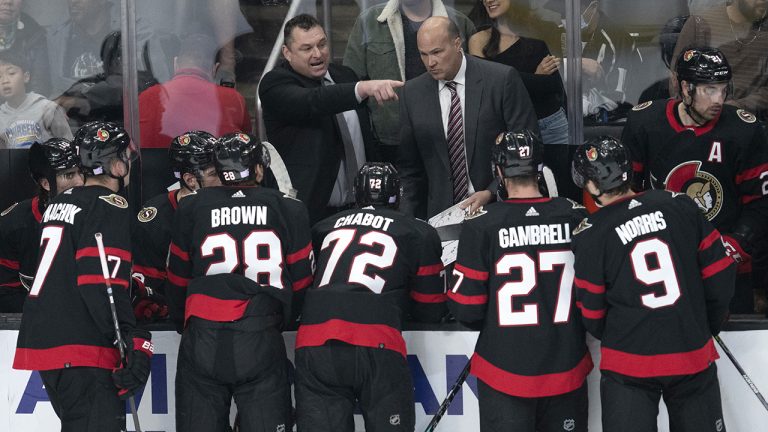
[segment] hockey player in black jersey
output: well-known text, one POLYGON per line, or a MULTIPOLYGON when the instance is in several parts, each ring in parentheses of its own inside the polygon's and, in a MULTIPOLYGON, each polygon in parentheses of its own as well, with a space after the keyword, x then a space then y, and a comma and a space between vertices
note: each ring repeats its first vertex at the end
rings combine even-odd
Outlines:
POLYGON ((87 176, 84 187, 77 187, 60 193, 47 207, 42 217, 39 261, 29 296, 25 303, 13 368, 39 371, 52 405, 62 424, 62 431, 118 432, 125 429, 125 405, 119 398, 129 396, 146 382, 150 369, 150 360, 153 350, 150 333, 136 329, 128 292, 131 263, 131 247, 128 229, 130 218, 127 199, 116 193, 129 183, 131 160, 135 154, 125 130, 113 124, 104 122, 92 122, 80 127, 73 141, 79 149, 81 165, 87 176), (125 366, 121 365, 106 287, 94 234, 100 232, 103 236, 118 322, 127 345, 125 366))
POLYGON ((731 305, 731 311, 737 313, 753 313, 753 294, 750 280, 752 263, 751 256, 765 248, 759 240, 768 233, 768 144, 763 129, 753 114, 728 104, 727 98, 730 93, 732 72, 727 60, 719 49, 702 47, 688 49, 681 53, 676 64, 676 72, 682 100, 649 101, 633 108, 623 132, 622 141, 629 151, 634 171, 635 190, 663 189, 686 194, 691 197, 708 219, 721 233, 731 256, 739 263, 736 292, 731 305))
POLYGON ((401 334, 403 320, 409 315, 418 320, 436 322, 446 313, 440 240, 434 227, 397 211, 401 193, 399 175, 391 164, 370 163, 363 166, 355 178, 354 188, 357 208, 346 210, 317 223, 312 230, 314 250, 318 260, 315 284, 307 292, 296 342, 296 375, 295 390, 299 432, 350 432, 355 431, 353 413, 358 402, 363 413, 366 431, 413 431, 415 419, 413 385, 406 358, 406 346, 401 334))
POLYGON ((644 432, 656 430, 659 398, 663 397, 669 413, 670 432, 725 432, 715 360, 719 358, 711 336, 718 333, 726 316, 734 285, 735 263, 726 253, 720 234, 704 217, 694 201, 682 193, 654 190, 635 194, 630 188, 631 165, 625 148, 615 138, 601 137, 579 146, 574 157, 574 182, 592 194, 603 207, 582 222, 574 232, 575 278, 576 296, 588 331, 601 341, 601 394, 603 431, 608 432, 644 432))
POLYGON ((541 174, 543 145, 530 131, 501 133, 492 149, 492 170, 506 191, 506 199, 488 206, 485 212, 465 222, 460 238, 457 259, 448 296, 448 306, 457 320, 482 329, 471 362, 471 373, 478 377, 480 431, 509 431, 532 432, 587 431, 588 408, 586 378, 593 365, 585 340, 585 332, 572 296, 573 256, 570 246, 571 232, 587 213, 583 207, 566 198, 544 198, 539 191, 537 177, 541 174))
POLYGON ((216 138, 204 131, 190 131, 174 138, 169 147, 169 157, 174 175, 179 181, 180 188, 152 197, 137 214, 132 231, 134 254, 133 278, 136 283, 132 293, 132 300, 137 321, 153 320, 166 318, 168 314, 165 298, 166 268, 166 260, 171 237, 174 216, 180 200, 203 187, 221 186, 221 182, 215 169, 213 161, 213 154, 216 138))
POLYGON ((167 295, 172 318, 183 331, 179 351, 176 380, 176 427, 179 432, 226 430, 233 396, 239 412, 241 432, 291 430, 291 400, 285 347, 280 330, 292 315, 292 299, 299 297, 312 282, 313 255, 307 211, 303 204, 272 189, 259 186, 269 159, 264 148, 251 134, 233 133, 220 138, 214 153, 214 164, 224 186, 204 188, 182 200, 175 215, 169 258, 167 295))
POLYGON ((80 161, 75 148, 69 140, 58 138, 52 138, 42 144, 34 143, 28 151, 30 174, 39 187, 39 193, 34 197, 14 204, 0 214, 0 312, 15 313, 21 312, 36 267, 39 247, 39 225, 48 202, 59 193, 76 186, 82 186, 84 178, 80 170, 80 161))

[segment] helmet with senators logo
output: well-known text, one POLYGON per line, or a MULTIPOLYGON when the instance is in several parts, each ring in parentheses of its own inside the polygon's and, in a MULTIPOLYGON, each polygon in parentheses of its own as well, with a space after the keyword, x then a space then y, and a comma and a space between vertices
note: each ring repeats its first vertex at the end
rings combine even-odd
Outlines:
POLYGON ((500 133, 497 137, 495 145, 493 145, 491 155, 491 163, 494 176, 496 173, 496 168, 499 168, 504 178, 523 176, 531 176, 539 174, 543 167, 543 143, 532 131, 525 129, 520 131, 504 132, 500 133))
POLYGON ((215 137, 207 132, 201 131, 190 131, 174 138, 169 147, 169 156, 171 167, 174 173, 175 177, 180 179, 184 173, 194 173, 213 164, 214 160, 214 152, 216 141, 215 137))
POLYGON ((221 180, 225 184, 236 184, 251 179, 255 179, 256 174, 254 169, 255 165, 262 165, 265 171, 270 166, 270 156, 268 151, 255 136, 240 131, 222 136, 216 144, 214 154, 214 164, 221 180))
POLYGON ((675 73, 676 71, 678 82, 686 81, 692 84, 705 84, 730 82, 732 78, 732 70, 725 56, 719 49, 708 47, 702 47, 700 48, 692 48, 682 51, 677 60, 675 73))
POLYGON ((75 134, 73 141, 78 150, 82 167, 89 173, 95 175, 107 174, 104 169, 113 158, 118 158, 127 163, 138 155, 126 131, 115 123, 100 121, 93 121, 81 126, 75 134))
POLYGON ((574 182, 578 187, 583 188, 588 180, 592 180, 601 191, 608 191, 622 186, 629 183, 632 178, 632 166, 626 149, 620 141, 610 136, 601 136, 589 140, 577 148, 573 158, 572 167, 572 177, 574 182))

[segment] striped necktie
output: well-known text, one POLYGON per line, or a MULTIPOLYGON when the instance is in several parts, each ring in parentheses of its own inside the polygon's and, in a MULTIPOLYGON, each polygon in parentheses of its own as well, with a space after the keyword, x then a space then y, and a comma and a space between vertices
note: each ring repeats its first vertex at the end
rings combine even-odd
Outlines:
POLYGON ((449 113, 447 133, 448 152, 453 182, 453 193, 454 203, 458 203, 468 197, 468 174, 465 145, 464 140, 463 119, 460 100, 456 89, 457 83, 453 81, 450 81, 445 83, 451 94, 450 112, 449 113))

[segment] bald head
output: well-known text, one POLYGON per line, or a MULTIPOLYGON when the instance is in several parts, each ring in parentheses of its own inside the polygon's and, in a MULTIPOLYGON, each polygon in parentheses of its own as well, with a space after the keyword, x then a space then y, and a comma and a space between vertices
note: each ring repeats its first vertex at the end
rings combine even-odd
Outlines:
POLYGON ((461 65, 463 57, 462 42, 458 28, 455 23, 446 17, 431 17, 424 21, 417 34, 417 45, 422 60, 428 72, 434 79, 448 81, 453 79, 457 73, 461 65))

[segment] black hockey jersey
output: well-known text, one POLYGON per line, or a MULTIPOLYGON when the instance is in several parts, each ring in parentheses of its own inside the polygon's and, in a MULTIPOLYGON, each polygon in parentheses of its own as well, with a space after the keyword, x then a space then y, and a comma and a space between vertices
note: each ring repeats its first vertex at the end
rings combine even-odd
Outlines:
POLYGON ((584 220, 574 232, 575 278, 576 293, 587 330, 601 340, 601 369, 636 377, 651 377, 692 374, 706 369, 718 356, 712 341, 712 334, 717 334, 728 310, 729 302, 734 290, 735 263, 726 253, 719 233, 702 215, 694 202, 687 195, 662 191, 649 191, 610 204, 584 220))
MULTIPOLYGON (((39 227, 44 209, 37 196, 14 204, 0 214, 0 290, 24 290, 19 274, 32 277, 36 269, 40 234, 39 227)), ((4 311, 1 306, 0 311, 4 311)))
POLYGON ((733 232, 736 226, 743 224, 755 233, 764 232, 768 222, 768 201, 765 197, 768 192, 768 142, 754 115, 744 110, 724 104, 720 116, 700 127, 687 127, 682 125, 676 113, 678 100, 646 102, 633 108, 623 132, 622 141, 629 150, 635 173, 635 182, 638 190, 653 188, 685 193, 692 198, 712 224, 724 234, 733 232))
POLYGON ((178 206, 177 193, 180 191, 176 190, 158 195, 146 202, 133 221, 132 240, 134 261, 133 266, 133 276, 142 280, 146 286, 159 293, 165 295, 166 263, 171 238, 174 216, 178 206))
POLYGON ((106 288, 94 233, 102 233, 117 315, 122 332, 130 334, 136 326, 128 292, 131 263, 131 250, 128 226, 131 216, 126 199, 101 186, 87 186, 74 188, 57 195, 47 207, 42 218, 39 259, 33 283, 24 308, 13 367, 17 369, 46 370, 83 366, 111 369, 119 366, 119 354, 114 345, 115 335, 106 288))
POLYGON ((535 198, 531 199, 512 199, 487 206, 487 213, 465 222, 460 238, 457 259, 448 296, 450 309, 459 321, 469 323, 484 322, 472 357, 471 372, 486 384, 503 393, 520 397, 544 397, 567 393, 581 387, 593 364, 586 345, 584 328, 572 294, 573 256, 571 249, 571 232, 586 215, 585 208, 565 198, 535 198))
POLYGON ((403 318, 409 312, 417 320, 437 322, 445 313, 445 300, 440 240, 435 229, 424 222, 390 209, 375 209, 370 207, 344 211, 317 223, 312 229, 314 250, 318 261, 315 283, 307 293, 296 341, 296 348, 323 345, 330 340, 338 340, 352 345, 389 349, 406 355, 407 351, 401 333, 403 318))
POLYGON ((290 315, 292 298, 296 304, 312 281, 313 257, 307 211, 301 202, 285 196, 276 190, 260 187, 222 186, 202 189, 181 201, 175 217, 167 271, 168 284, 166 293, 172 318, 180 327, 192 316, 215 322, 230 322, 249 316, 282 315, 287 319, 290 315))

